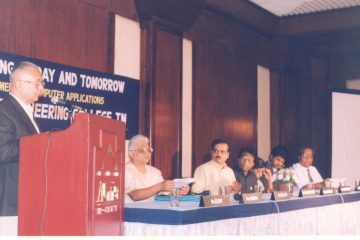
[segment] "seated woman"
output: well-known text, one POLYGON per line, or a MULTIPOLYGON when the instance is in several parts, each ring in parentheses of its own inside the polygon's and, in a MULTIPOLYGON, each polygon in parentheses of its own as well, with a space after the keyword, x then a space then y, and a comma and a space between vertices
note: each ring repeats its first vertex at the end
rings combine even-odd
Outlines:
MULTIPOLYGON (((125 166, 125 203, 137 201, 150 201, 154 200, 155 195, 162 191, 168 192, 172 190, 175 185, 174 181, 168 180, 164 180, 160 171, 156 168, 149 165, 148 164, 151 158, 151 154, 153 150, 150 146, 148 138, 142 135, 136 135, 130 139, 129 144, 129 156, 130 160, 125 166)), ((183 196, 188 193, 190 188, 188 185, 181 188, 180 192, 183 196)))
POLYGON ((263 189, 260 189, 260 191, 265 192, 271 192, 272 190, 271 171, 265 167, 265 163, 261 164, 260 160, 256 160, 256 169, 254 168, 255 164, 255 155, 254 151, 250 148, 244 148, 239 151, 238 158, 238 165, 234 169, 235 176, 237 181, 240 185, 241 193, 251 193, 263 186, 263 189))
POLYGON ((257 183, 259 187, 260 185, 261 192, 273 192, 273 187, 272 174, 270 169, 266 166, 266 162, 262 159, 258 157, 255 161, 255 163, 253 169, 254 172, 258 180, 257 183))

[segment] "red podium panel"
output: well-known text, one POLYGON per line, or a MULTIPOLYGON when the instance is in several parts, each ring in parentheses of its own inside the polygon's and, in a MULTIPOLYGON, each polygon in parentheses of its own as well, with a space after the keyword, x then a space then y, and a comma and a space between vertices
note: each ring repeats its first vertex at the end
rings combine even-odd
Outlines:
POLYGON ((74 236, 95 235, 123 235, 124 197, 124 162, 125 128, 122 122, 90 114, 82 113, 76 115, 73 123, 68 129, 61 131, 49 132, 21 138, 20 145, 19 196, 18 235, 70 235, 74 236))

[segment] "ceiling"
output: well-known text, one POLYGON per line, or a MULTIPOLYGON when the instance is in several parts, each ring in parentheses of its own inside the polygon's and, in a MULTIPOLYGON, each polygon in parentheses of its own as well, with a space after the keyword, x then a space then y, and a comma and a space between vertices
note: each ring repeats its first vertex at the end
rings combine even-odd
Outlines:
POLYGON ((360 6, 360 0, 248 0, 259 6, 264 9, 280 17, 305 14, 324 11, 360 6))

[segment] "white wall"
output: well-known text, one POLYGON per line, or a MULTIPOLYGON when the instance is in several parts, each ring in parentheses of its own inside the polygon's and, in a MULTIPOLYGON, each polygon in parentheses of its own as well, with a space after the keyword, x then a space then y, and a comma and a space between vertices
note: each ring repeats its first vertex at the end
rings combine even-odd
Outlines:
POLYGON ((115 22, 115 41, 114 64, 114 72, 115 74, 124 76, 139 80, 140 78, 140 25, 138 22, 116 15, 115 22))
POLYGON ((346 178, 346 185, 355 186, 355 181, 360 179, 359 171, 360 167, 360 153, 359 149, 360 139, 360 94, 356 94, 333 92, 332 95, 332 160, 331 158, 332 165, 331 178, 346 178))
POLYGON ((258 98, 257 96, 258 104, 258 117, 257 121, 258 127, 257 131, 258 131, 257 141, 258 151, 258 156, 265 160, 267 159, 271 150, 270 139, 270 133, 271 135, 270 128, 270 73, 269 69, 261 66, 258 66, 257 70, 258 74, 257 85, 257 90, 258 98))
POLYGON ((183 67, 182 72, 182 155, 182 177, 191 177, 192 165, 192 112, 192 42, 183 38, 183 54, 182 63, 183 67))
MULTIPOLYGON (((115 35, 114 70, 114 74, 124 76, 135 79, 140 80, 140 31, 141 33, 140 25, 138 22, 116 15, 115 20, 115 35)), ((125 162, 129 161, 127 147, 128 149, 128 140, 126 140, 125 147, 125 162)))

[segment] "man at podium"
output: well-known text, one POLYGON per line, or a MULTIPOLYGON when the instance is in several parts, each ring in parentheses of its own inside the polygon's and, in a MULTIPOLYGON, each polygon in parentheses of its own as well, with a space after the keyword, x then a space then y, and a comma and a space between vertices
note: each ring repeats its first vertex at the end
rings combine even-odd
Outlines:
POLYGON ((0 102, 0 216, 14 216, 18 215, 18 182, 19 160, 19 139, 24 136, 40 133, 40 130, 33 117, 33 109, 32 104, 38 100, 44 89, 44 82, 42 78, 42 74, 38 66, 30 62, 21 62, 14 67, 10 77, 10 89, 9 96, 0 102))

